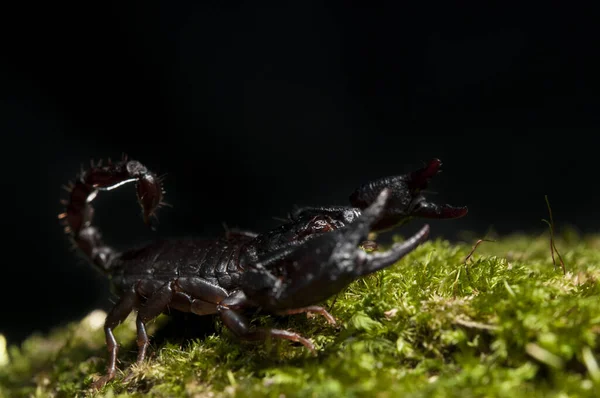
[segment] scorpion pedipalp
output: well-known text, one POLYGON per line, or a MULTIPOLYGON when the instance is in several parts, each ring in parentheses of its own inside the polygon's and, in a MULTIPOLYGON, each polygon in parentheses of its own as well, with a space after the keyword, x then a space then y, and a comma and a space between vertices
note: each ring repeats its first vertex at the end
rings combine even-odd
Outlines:
POLYGON ((442 162, 438 159, 433 159, 422 168, 403 175, 387 177, 372 181, 357 188, 350 196, 350 201, 353 206, 363 209, 370 205, 384 188, 390 189, 391 195, 386 212, 377 223, 373 225, 373 230, 383 230, 398 226, 413 217, 440 219, 450 219, 459 218, 467 214, 467 208, 447 205, 438 205, 427 200, 423 195, 424 191, 432 178, 441 172, 442 162))
POLYGON ((334 231, 311 237, 300 244, 296 243, 283 247, 278 251, 260 259, 259 263, 250 267, 243 275, 241 281, 242 288, 247 297, 269 311, 281 311, 312 306, 336 294, 360 276, 366 275, 391 265, 413 250, 426 239, 429 232, 429 225, 425 226, 411 238, 404 242, 395 244, 390 250, 374 253, 366 253, 358 246, 368 235, 373 226, 385 213, 386 207, 391 195, 391 190, 384 189, 370 206, 366 208, 360 217, 352 223, 334 231))

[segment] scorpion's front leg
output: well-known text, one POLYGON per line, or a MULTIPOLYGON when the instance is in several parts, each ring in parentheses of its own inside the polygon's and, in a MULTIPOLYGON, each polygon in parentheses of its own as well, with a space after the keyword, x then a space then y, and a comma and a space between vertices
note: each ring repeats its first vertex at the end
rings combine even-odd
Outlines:
POLYGON ((314 305, 310 306, 299 308, 290 309, 278 311, 275 313, 278 315, 291 315, 303 313, 314 314, 318 314, 322 316, 326 319, 328 323, 335 326, 336 322, 335 318, 323 307, 314 305))
MULTIPOLYGON (((256 307, 254 303, 247 299, 245 295, 241 290, 224 299, 217 308, 224 323, 234 334, 240 338, 247 340, 265 340, 272 338, 283 339, 301 343, 314 354, 316 355, 315 348, 311 341, 297 333, 288 330, 264 328, 251 328, 247 319, 241 314, 241 310, 248 307, 256 307)), ((334 318, 327 313, 332 320, 334 318)))
MULTIPOLYGON (((187 294, 191 298, 189 309, 185 310, 200 315, 218 313, 225 326, 240 338, 248 340, 264 340, 270 337, 291 340, 301 343, 314 352, 314 347, 310 341, 296 333, 284 330, 275 329, 251 328, 248 321, 241 312, 246 308, 255 308, 256 304, 247 299, 242 291, 236 291, 230 294, 223 289, 210 283, 202 278, 194 277, 181 277, 176 280, 173 286, 175 291, 187 294)), ((320 312, 316 307, 309 309, 314 312, 320 312)))

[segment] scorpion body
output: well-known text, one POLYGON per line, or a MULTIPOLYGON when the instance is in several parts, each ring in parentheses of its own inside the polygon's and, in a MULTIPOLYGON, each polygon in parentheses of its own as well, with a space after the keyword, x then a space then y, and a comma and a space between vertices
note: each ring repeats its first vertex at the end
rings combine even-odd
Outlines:
POLYGON ((465 216, 467 208, 432 204, 421 195, 429 180, 440 170, 441 162, 435 159, 421 169, 401 176, 384 178, 361 186, 350 197, 352 206, 316 207, 299 209, 288 216, 288 221, 273 230, 261 234, 234 230, 214 240, 190 239, 159 240, 145 246, 120 253, 104 243, 100 232, 92 223, 94 211, 90 204, 100 191, 110 190, 129 182, 135 182, 144 221, 149 225, 163 203, 162 181, 139 162, 123 158, 120 162, 95 165, 79 174, 74 184, 69 185, 65 212, 59 215, 72 242, 89 261, 110 277, 119 299, 107 316, 104 327, 109 355, 107 374, 95 382, 94 387, 100 387, 115 376, 118 347, 113 331, 133 310, 137 311, 136 325, 137 329, 138 363, 144 360, 149 342, 145 327, 146 323, 164 312, 175 310, 199 315, 218 314, 225 325, 238 337, 249 340, 277 338, 299 342, 315 354, 315 348, 311 341, 293 331, 251 327, 244 313, 246 309, 257 308, 274 314, 287 315, 310 312, 320 314, 331 324, 335 324, 335 318, 317 304, 337 293, 358 277, 375 272, 396 262, 426 239, 430 228, 426 225, 412 237, 384 252, 367 253, 357 246, 367 238, 370 231, 387 229, 403 223, 412 217, 455 218, 465 216))

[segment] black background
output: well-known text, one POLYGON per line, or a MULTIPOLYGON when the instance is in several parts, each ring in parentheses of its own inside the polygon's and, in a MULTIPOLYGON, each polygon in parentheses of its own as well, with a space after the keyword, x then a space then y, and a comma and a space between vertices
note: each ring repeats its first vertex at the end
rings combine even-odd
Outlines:
MULTIPOLYGON (((119 158, 123 151, 160 174, 166 173, 167 201, 175 207, 162 210, 159 232, 151 234, 141 223, 133 187, 99 196, 96 215, 108 241, 122 248, 157 236, 194 235, 209 237, 223 233, 222 223, 260 231, 271 227, 295 205, 344 204, 354 187, 373 178, 409 171, 435 156, 443 159, 445 170, 432 186, 437 201, 469 206, 469 215, 461 220, 432 223, 433 236, 461 239, 460 230, 483 236, 492 226, 500 235, 516 231, 541 232, 547 212, 543 195, 549 196, 558 225, 573 224, 586 233, 597 231, 598 182, 596 177, 598 117, 598 37, 592 10, 568 8, 548 2, 539 7, 493 6, 461 1, 437 5, 368 8, 313 1, 282 3, 277 7, 250 5, 215 6, 216 2, 161 2, 22 5, 1 12, 2 46, 0 112, 3 224, 0 300, 0 331, 15 343, 37 329, 42 331, 109 304, 107 281, 70 252, 58 222, 60 187, 92 158, 119 158)), ((420 225, 418 221, 400 233, 409 233, 420 225)))

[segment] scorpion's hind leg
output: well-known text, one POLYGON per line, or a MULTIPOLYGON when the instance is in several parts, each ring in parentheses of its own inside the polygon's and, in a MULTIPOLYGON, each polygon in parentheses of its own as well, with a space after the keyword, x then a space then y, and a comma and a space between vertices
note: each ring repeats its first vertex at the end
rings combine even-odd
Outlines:
POLYGON ((306 338, 294 332, 286 330, 265 328, 251 328, 247 319, 240 313, 243 308, 255 306, 248 301, 243 292, 239 291, 224 299, 217 308, 221 318, 224 323, 237 337, 247 340, 266 340, 270 338, 275 338, 288 340, 301 343, 316 356, 316 351, 312 342, 306 338))
POLYGON ((114 336, 113 331, 118 325, 124 321, 138 303, 138 294, 132 289, 122 296, 109 313, 106 318, 104 327, 107 347, 109 352, 109 359, 106 374, 92 384, 92 388, 99 389, 116 376, 116 364, 118 352, 118 344, 114 336))

